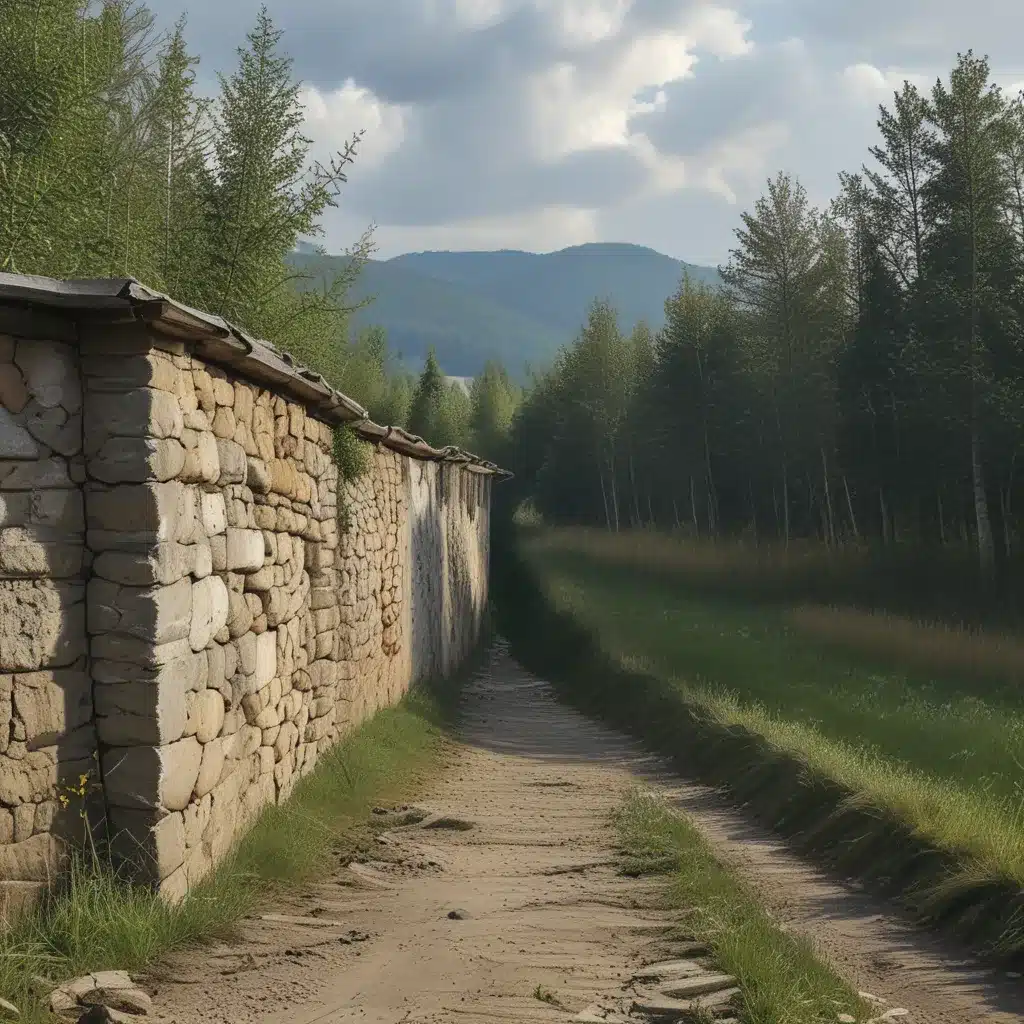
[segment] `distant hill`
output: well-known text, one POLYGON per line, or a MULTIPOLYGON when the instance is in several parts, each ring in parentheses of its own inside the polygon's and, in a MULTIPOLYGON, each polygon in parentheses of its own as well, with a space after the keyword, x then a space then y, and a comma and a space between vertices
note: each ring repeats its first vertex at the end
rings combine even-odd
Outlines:
MULTIPOLYGON (((357 324, 378 324, 386 328, 390 347, 412 368, 418 368, 432 344, 445 374, 475 376, 488 358, 499 358, 514 376, 522 376, 526 365, 543 366, 576 335, 594 298, 606 298, 618 309, 624 331, 643 318, 656 330, 664 323, 663 301, 676 289, 685 269, 694 278, 716 285, 719 280, 716 268, 685 264, 648 248, 626 244, 594 243, 542 254, 512 250, 467 252, 426 252, 405 254, 386 261, 369 261, 355 288, 356 297, 376 296, 372 303, 356 315, 357 324)), ((343 257, 320 256, 304 245, 294 256, 294 262, 316 273, 334 273, 343 257)))

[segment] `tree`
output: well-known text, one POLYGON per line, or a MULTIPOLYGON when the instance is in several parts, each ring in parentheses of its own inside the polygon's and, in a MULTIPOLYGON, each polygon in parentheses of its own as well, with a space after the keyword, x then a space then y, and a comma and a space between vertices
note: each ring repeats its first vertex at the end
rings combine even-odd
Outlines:
POLYGON ((971 482, 979 563, 984 574, 991 577, 995 567, 995 550, 986 480, 985 418, 1001 370, 996 351, 1005 345, 1007 333, 1017 333, 1016 317, 1008 301, 1014 268, 1007 255, 1014 251, 1013 238, 1006 216, 1012 197, 1004 159, 1013 141, 1009 108, 998 87, 990 83, 989 62, 968 52, 959 56, 948 86, 937 80, 926 112, 931 131, 924 147, 935 168, 923 191, 923 202, 933 231, 922 253, 926 277, 921 294, 928 307, 913 352, 920 370, 928 375, 950 400, 955 415, 969 436, 971 482))
MULTIPOLYGON (((841 337, 842 316, 837 306, 841 290, 836 283, 839 262, 834 251, 836 240, 831 224, 809 205, 805 191, 796 179, 782 173, 768 183, 768 193, 755 203, 754 212, 742 214, 743 227, 736 231, 738 246, 730 252, 730 263, 721 271, 728 296, 745 318, 747 358, 752 372, 761 383, 772 414, 781 488, 783 537, 788 545, 792 530, 791 492, 794 479, 803 473, 810 507, 814 502, 811 465, 825 458, 834 379, 834 355, 841 337)), ((822 465, 824 492, 828 499, 828 468, 822 465)))
POLYGON ((474 379, 471 390, 471 412, 469 424, 470 444, 475 453, 496 461, 502 457, 507 446, 518 395, 504 367, 493 361, 488 361, 480 375, 474 379))
POLYGON ((324 350, 338 339, 347 311, 339 300, 370 248, 368 235, 349 263, 350 273, 328 283, 322 291, 288 288, 298 276, 284 264, 299 237, 316 237, 321 233, 320 218, 333 205, 346 179, 345 167, 354 161, 361 133, 357 133, 326 165, 308 161, 310 141, 300 130, 305 117, 290 58, 279 53, 280 34, 263 6, 245 47, 238 49, 239 64, 231 76, 220 75, 221 95, 215 111, 215 174, 209 206, 211 212, 211 259, 204 307, 266 336, 304 339, 306 350, 324 350))
POLYGON ((408 428, 412 433, 430 441, 436 431, 445 390, 444 378, 432 345, 428 351, 424 367, 411 398, 408 419, 408 428))

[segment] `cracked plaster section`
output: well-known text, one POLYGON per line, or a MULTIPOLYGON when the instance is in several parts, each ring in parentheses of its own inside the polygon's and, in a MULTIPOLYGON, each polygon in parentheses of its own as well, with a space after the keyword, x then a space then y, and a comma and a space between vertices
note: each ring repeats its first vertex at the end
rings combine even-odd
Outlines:
POLYGON ((171 899, 180 898, 221 860, 264 805, 285 800, 324 750, 377 709, 397 702, 415 680, 456 668, 481 633, 486 602, 489 478, 454 467, 414 461, 383 448, 372 451, 370 470, 357 480, 339 481, 330 426, 306 414, 302 406, 200 361, 181 343, 161 340, 138 324, 83 329, 77 347, 40 341, 0 342, 0 501, 4 502, 0 551, 0 612, 0 718, 0 879, 38 889, 57 863, 55 779, 88 770, 98 740, 104 809, 119 852, 171 899), (339 488, 350 526, 338 528, 339 488))

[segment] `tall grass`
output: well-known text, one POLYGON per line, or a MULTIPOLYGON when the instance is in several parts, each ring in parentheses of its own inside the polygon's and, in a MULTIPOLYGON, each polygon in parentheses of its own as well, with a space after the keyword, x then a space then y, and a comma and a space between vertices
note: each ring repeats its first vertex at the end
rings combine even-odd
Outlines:
POLYGON ((782 602, 740 601, 735 593, 703 596, 663 567, 650 572, 580 551, 575 535, 527 532, 525 541, 508 525, 497 532, 495 592, 501 630, 526 666, 551 678, 570 702, 632 732, 675 759, 685 773, 727 790, 756 817, 793 839, 799 848, 867 881, 928 919, 948 925, 978 949, 1013 957, 1024 955, 1024 834, 1019 766, 1024 757, 1024 718, 1013 677, 988 670, 976 677, 962 667, 945 675, 894 663, 885 653, 846 649, 849 634, 866 626, 858 612, 846 637, 813 638, 821 624, 782 602))
POLYGON ((523 531, 536 547, 581 554, 683 584, 705 596, 736 597, 747 602, 797 604, 801 603, 846 605, 960 626, 1017 629, 1024 625, 1024 553, 1005 565, 995 586, 979 574, 974 553, 957 547, 934 549, 897 545, 879 549, 852 545, 831 549, 818 542, 794 541, 789 547, 738 540, 711 542, 646 530, 615 532, 586 528, 542 528, 531 522, 523 531))
POLYGON ((359 828, 375 804, 408 798, 438 764, 445 747, 445 727, 451 714, 453 685, 436 690, 414 689, 397 707, 381 711, 321 757, 314 771, 298 783, 288 803, 266 807, 230 857, 175 907, 145 887, 131 884, 90 853, 74 855, 60 886, 37 911, 16 921, 12 930, 0 933, 0 993, 21 1009, 20 1020, 34 1024, 51 1019, 45 1009, 46 992, 32 981, 34 976, 57 980, 104 968, 139 971, 171 951, 232 934, 240 919, 274 896, 326 875, 341 854, 353 852, 368 836, 359 828))
POLYGON ((783 931, 765 911, 754 893, 716 859, 706 839, 687 821, 652 794, 637 791, 631 794, 616 818, 629 872, 666 875, 668 904, 686 911, 684 926, 698 940, 709 945, 717 968, 736 977, 741 989, 737 1009, 744 1024, 833 1024, 843 1012, 860 1021, 870 1017, 870 1009, 824 960, 807 940, 783 931))

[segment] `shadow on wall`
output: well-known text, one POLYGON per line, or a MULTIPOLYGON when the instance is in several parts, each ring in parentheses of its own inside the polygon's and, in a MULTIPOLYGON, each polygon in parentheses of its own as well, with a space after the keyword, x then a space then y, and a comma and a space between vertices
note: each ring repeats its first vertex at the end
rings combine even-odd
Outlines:
POLYGON ((412 462, 410 466, 409 516, 410 520, 412 624, 412 675, 414 682, 443 673, 442 626, 444 619, 443 601, 446 588, 445 560, 446 556, 443 480, 443 467, 434 462, 412 462))
MULTIPOLYGON (((59 341, 22 341, 0 334, 0 919, 33 902, 59 866, 61 848, 57 836, 80 837, 83 819, 78 814, 92 794, 89 783, 96 773, 92 694, 86 659, 84 474, 81 388, 78 356, 73 346, 59 341)), ((87 821, 101 822, 103 806, 93 800, 87 821)))

